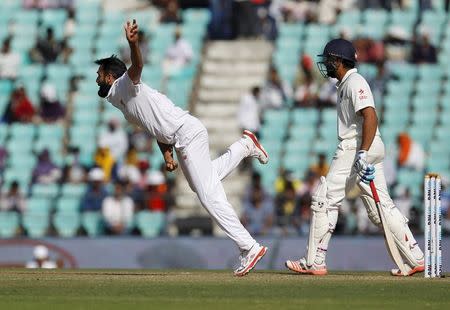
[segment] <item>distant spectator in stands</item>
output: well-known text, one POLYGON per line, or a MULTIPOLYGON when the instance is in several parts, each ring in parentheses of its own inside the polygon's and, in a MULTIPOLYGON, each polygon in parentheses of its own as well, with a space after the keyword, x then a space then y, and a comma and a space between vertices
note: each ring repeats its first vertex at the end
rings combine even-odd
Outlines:
POLYGON ((0 200, 0 211, 12 211, 22 213, 26 210, 26 200, 25 196, 21 192, 19 184, 17 181, 13 181, 10 186, 8 192, 4 194, 0 200))
POLYGON ((32 183, 42 183, 44 184, 55 183, 59 181, 62 175, 61 171, 53 162, 51 158, 50 153, 46 148, 38 156, 38 160, 32 174, 32 183))
POLYGON ((262 184, 261 174, 257 171, 253 171, 250 184, 247 187, 244 192, 243 200, 243 204, 249 204, 252 197, 253 192, 258 189, 262 189, 263 200, 267 199, 271 200, 272 199, 270 195, 264 188, 262 184))
POLYGON ((258 11, 259 22, 261 30, 262 37, 269 41, 275 41, 278 35, 278 32, 276 20, 272 17, 266 9, 260 8, 258 11))
POLYGON ((437 62, 437 50, 435 46, 429 41, 429 33, 425 32, 418 38, 416 37, 413 43, 411 58, 412 63, 416 64, 429 63, 433 63, 433 64, 437 62))
POLYGON ((94 157, 94 162, 97 166, 103 170, 104 176, 104 180, 106 181, 110 181, 114 171, 116 162, 107 144, 101 139, 99 139, 98 145, 94 157))
POLYGON ((296 213, 294 219, 294 225, 296 228, 299 234, 304 236, 308 235, 310 226, 310 216, 311 210, 310 212, 311 200, 311 196, 309 195, 305 195, 301 197, 300 197, 298 202, 298 206, 296 209, 296 213))
POLYGON ((376 63, 380 61, 383 61, 385 57, 384 52, 384 45, 382 41, 376 41, 370 38, 366 38, 362 37, 357 39, 353 41, 357 54, 358 62, 365 63, 376 63))
POLYGON ((273 226, 274 218, 274 209, 272 201, 265 195, 262 188, 254 188, 250 198, 246 203, 245 201, 243 208, 244 208, 242 217, 241 222, 252 235, 265 235, 270 234, 273 226))
POLYGON ((312 75, 306 75, 304 82, 296 87, 294 95, 294 102, 296 107, 313 107, 317 105, 318 94, 319 90, 319 85, 314 79, 312 75))
POLYGON ((107 130, 102 132, 99 137, 99 141, 102 141, 102 143, 105 147, 109 148, 110 152, 113 157, 115 161, 120 163, 123 162, 124 158, 129 146, 128 141, 128 137, 125 131, 121 126, 120 121, 116 118, 111 118, 108 122, 107 130))
MULTIPOLYGON (((138 43, 144 63, 147 63, 148 59, 149 53, 148 39, 144 31, 140 30, 139 29, 138 36, 138 43)), ((124 63, 128 65, 131 64, 131 59, 130 50, 128 46, 127 47, 121 48, 120 52, 121 54, 121 58, 124 63)))
POLYGON ((163 10, 161 14, 160 22, 163 23, 181 23, 182 21, 181 14, 179 8, 179 6, 177 0, 169 0, 166 6, 163 10))
POLYGON ((375 77, 368 81, 370 86, 376 102, 379 100, 381 100, 384 94, 388 80, 389 80, 389 75, 387 72, 384 62, 377 62, 376 66, 377 68, 377 72, 375 77))
POLYGON ((408 187, 398 186, 401 187, 397 189, 397 196, 394 200, 395 205, 405 217, 409 218, 410 216, 410 212, 412 208, 413 204, 413 200, 411 195, 410 190, 408 187))
POLYGON ((13 80, 17 77, 19 66, 21 62, 20 55, 16 53, 11 50, 11 37, 7 37, 3 42, 0 52, 0 79, 9 79, 13 80))
POLYGON ((130 134, 129 140, 130 142, 129 143, 135 147, 137 152, 141 152, 152 153, 153 151, 153 140, 151 136, 146 132, 140 128, 139 129, 136 125, 130 134))
POLYGON ((295 223, 295 219, 297 205, 297 201, 296 192, 294 186, 292 182, 288 182, 285 187, 283 191, 276 196, 275 201, 276 225, 282 235, 290 235, 296 233, 295 223))
POLYGON ((64 36, 65 38, 69 38, 73 36, 75 33, 77 24, 76 19, 76 10, 72 7, 71 7, 67 9, 67 18, 64 25, 64 36))
POLYGON ((134 213, 134 204, 132 199, 124 194, 124 184, 119 182, 114 184, 114 193, 103 200, 102 207, 102 213, 104 221, 106 225, 107 232, 110 234, 117 235, 128 233, 130 229, 130 223, 132 222, 134 213))
POLYGON ((148 175, 147 181, 147 185, 144 191, 144 196, 145 206, 146 210, 157 212, 166 212, 168 207, 166 199, 167 199, 166 195, 168 190, 165 177, 162 172, 158 171, 151 171, 148 175))
POLYGON ((79 148, 69 148, 69 153, 66 159, 66 164, 63 169, 63 173, 62 182, 65 183, 81 183, 85 182, 86 178, 86 172, 85 168, 81 165, 79 157, 79 148))
POLYGON ((240 37, 247 38, 255 38, 259 33, 259 22, 257 14, 257 10, 256 5, 249 0, 234 0, 232 4, 232 20, 234 36, 238 38, 240 37))
POLYGON ((389 62, 402 62, 407 61, 409 56, 411 35, 410 32, 406 31, 403 27, 399 26, 391 26, 388 30, 386 35, 384 39, 385 53, 385 59, 389 62))
POLYGON ((425 153, 423 147, 419 143, 415 141, 406 133, 400 133, 397 139, 398 151, 398 164, 400 167, 404 167, 413 169, 417 171, 422 171, 424 167, 425 161, 425 153))
MULTIPOLYGON (((8 153, 6 149, 3 145, 0 145, 0 181, 1 179, 2 181, 2 177, 4 170, 5 170, 8 156, 8 153)), ((1 181, 0 182, 1 184, 1 181)))
POLYGON ((250 93, 246 93, 241 97, 237 115, 238 120, 240 128, 243 130, 247 129, 257 134, 260 128, 260 109, 259 105, 260 93, 261 91, 259 87, 253 87, 250 93))
POLYGON ((316 83, 318 83, 323 80, 323 78, 320 74, 318 70, 314 67, 313 59, 308 55, 304 54, 302 54, 300 58, 300 62, 298 70, 295 78, 294 85, 295 88, 304 85, 308 76, 311 76, 316 83))
POLYGON ((23 84, 19 84, 16 88, 11 94, 9 102, 5 110, 2 120, 7 123, 12 123, 16 122, 27 123, 32 122, 35 115, 35 109, 33 105, 27 95, 23 84))
POLYGON ((182 37, 181 32, 178 28, 175 32, 175 40, 173 44, 168 48, 165 54, 165 60, 164 58, 163 68, 165 75, 169 75, 174 74, 178 72, 183 69, 183 67, 190 63, 194 56, 193 50, 191 44, 186 40, 182 37))
POLYGON ((278 71, 273 65, 269 70, 268 78, 265 85, 262 90, 261 94, 262 108, 265 109, 278 108, 282 108, 285 103, 292 97, 292 90, 288 82, 283 80, 279 75, 278 71))
POLYGON ((44 82, 40 92, 40 96, 41 100, 40 105, 40 115, 43 121, 49 123, 55 122, 64 118, 65 110, 61 103, 58 99, 56 89, 54 85, 48 82, 44 82))
POLYGON ((58 56, 57 61, 64 64, 69 64, 69 61, 71 56, 73 52, 73 48, 70 46, 68 41, 67 38, 64 38, 60 43, 60 51, 58 56))
POLYGON ((142 190, 146 188, 148 180, 148 170, 150 167, 150 166, 147 160, 140 160, 138 164, 138 169, 140 174, 138 184, 138 188, 142 190))
POLYGON ((311 1, 281 1, 280 9, 284 16, 286 22, 311 22, 314 18, 315 13, 317 6, 317 4, 311 1))
POLYGON ((317 162, 310 167, 311 172, 315 173, 318 177, 327 175, 329 168, 329 164, 328 166, 326 155, 323 153, 319 153, 318 155, 317 162))
POLYGON ((82 199, 81 204, 81 211, 85 212, 86 211, 100 211, 102 208, 103 201, 107 196, 108 194, 104 186, 104 173, 101 168, 95 167, 90 170, 88 175, 88 179, 89 183, 88 188, 82 199))
POLYGON ((53 28, 49 27, 46 32, 46 36, 43 38, 38 38, 37 42, 30 52, 31 59, 35 62, 47 64, 45 63, 52 63, 56 61, 61 50, 60 43, 55 39, 53 28))
POLYGON ((328 78, 321 86, 319 90, 318 101, 318 107, 321 108, 331 107, 335 107, 337 103, 337 90, 336 85, 337 79, 332 78, 328 78))
POLYGON ((288 184, 292 184, 296 192, 297 191, 298 191, 302 184, 302 182, 297 178, 296 177, 292 171, 288 170, 285 169, 281 167, 279 171, 279 175, 275 181, 275 192, 278 194, 284 192, 288 184))

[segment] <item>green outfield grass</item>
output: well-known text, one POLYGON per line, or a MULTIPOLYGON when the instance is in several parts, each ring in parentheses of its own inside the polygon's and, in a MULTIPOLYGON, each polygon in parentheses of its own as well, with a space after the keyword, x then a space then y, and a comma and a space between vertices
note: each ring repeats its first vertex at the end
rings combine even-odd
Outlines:
POLYGON ((388 309, 424 309, 428 308, 450 309, 450 278, 440 279, 424 279, 420 276, 409 278, 395 278, 383 273, 334 272, 330 275, 323 277, 302 276, 283 272, 254 272, 243 278, 235 278, 230 271, 152 270, 79 270, 49 271, 14 269, 0 270, 0 309, 65 309, 201 309, 277 309, 388 309))

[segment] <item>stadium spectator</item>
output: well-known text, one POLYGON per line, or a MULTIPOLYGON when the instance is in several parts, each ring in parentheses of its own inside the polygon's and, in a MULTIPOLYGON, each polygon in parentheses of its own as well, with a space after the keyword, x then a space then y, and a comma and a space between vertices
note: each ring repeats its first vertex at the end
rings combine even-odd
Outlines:
POLYGON ((323 153, 319 153, 318 156, 318 161, 309 168, 311 172, 315 174, 317 177, 318 178, 321 176, 326 176, 328 172, 329 168, 329 164, 328 166, 326 155, 323 153))
POLYGON ((13 80, 16 79, 20 63, 21 63, 20 54, 16 53, 11 50, 11 37, 7 37, 3 42, 0 52, 0 79, 9 79, 13 80))
POLYGON ((259 87, 253 87, 250 93, 246 93, 241 97, 237 115, 239 125, 242 130, 246 129, 251 131, 256 134, 257 134, 260 128, 260 110, 259 106, 260 92, 261 91, 259 87))
POLYGON ((121 126, 120 121, 116 118, 111 118, 108 122, 107 130, 102 132, 99 137, 99 141, 106 147, 109 149, 112 156, 115 162, 119 162, 119 163, 123 162, 124 158, 129 146, 127 133, 125 131, 121 126))
POLYGON ((179 6, 177 0, 169 0, 167 4, 163 10, 161 14, 160 21, 162 23, 176 23, 178 24, 182 22, 181 14, 179 8, 179 6))
POLYGON ((73 8, 71 7, 67 9, 67 18, 64 25, 64 36, 65 38, 69 38, 73 36, 75 33, 77 24, 76 19, 76 10, 73 8))
POLYGON ((104 179, 105 181, 109 181, 113 175, 113 170, 115 167, 116 162, 110 151, 109 147, 106 145, 104 141, 100 139, 98 143, 97 149, 94 155, 94 163, 103 170, 104 175, 104 179))
MULTIPOLYGON (((400 26, 391 26, 388 30, 386 35, 384 39, 385 54, 385 58, 389 63, 396 62, 406 62, 409 56, 410 44, 411 37, 410 33, 400 26)), ((359 54, 358 56, 358 62, 359 60, 359 54)))
POLYGON ((419 143, 415 141, 406 133, 400 133, 397 139, 398 151, 398 166, 403 167, 414 169, 417 171, 422 171, 424 167, 425 161, 425 153, 423 147, 419 143))
POLYGON ((175 74, 179 72, 191 61, 194 56, 193 50, 191 44, 186 40, 181 37, 181 32, 178 28, 175 32, 175 40, 173 44, 167 50, 165 54, 165 58, 163 64, 163 69, 165 76, 175 74))
POLYGON ((306 78, 311 75, 314 81, 314 82, 318 83, 323 80, 323 78, 320 74, 319 71, 314 68, 313 60, 310 56, 306 54, 302 54, 300 58, 300 62, 298 70, 295 79, 294 83, 294 87, 296 88, 306 83, 306 78))
POLYGON ((414 38, 413 46, 412 48, 411 59, 412 63, 416 64, 429 63, 433 63, 433 64, 437 62, 437 50, 434 45, 430 43, 429 38, 429 34, 425 31, 421 36, 414 38))
POLYGON ((63 169, 63 173, 62 180, 63 183, 74 183, 76 184, 85 182, 86 178, 86 170, 80 162, 79 153, 79 147, 69 148, 69 153, 66 159, 66 164, 63 169))
POLYGON ((53 269, 58 268, 58 266, 56 262, 50 259, 49 254, 48 248, 43 245, 39 245, 34 247, 33 254, 33 260, 27 262, 25 267, 27 268, 34 269, 38 268, 47 269, 53 269))
POLYGON ((298 203, 298 208, 296 209, 296 213, 294 217, 294 225, 296 229, 300 235, 305 236, 309 233, 310 221, 310 216, 311 196, 305 195, 301 197, 300 196, 298 203))
POLYGON ((110 234, 117 235, 128 233, 130 230, 130 225, 133 219, 134 211, 134 204, 132 199, 124 194, 124 184, 120 182, 116 182, 114 186, 114 193, 103 200, 102 207, 102 213, 104 221, 106 225, 107 232, 110 234))
POLYGON ((265 235, 270 234, 273 226, 274 218, 274 209, 272 201, 265 195, 264 190, 260 187, 254 187, 249 200, 244 203, 243 210, 243 214, 241 220, 242 224, 246 227, 250 234, 255 235, 265 235))
POLYGON ((377 68, 377 72, 375 77, 368 81, 370 86, 376 102, 377 102, 382 99, 383 96, 386 88, 387 83, 389 79, 389 75, 384 64, 384 62, 377 62, 376 66, 377 68))
POLYGON ((266 40, 274 42, 278 36, 278 32, 276 20, 272 17, 266 9, 261 8, 258 10, 258 14, 261 34, 266 40))
MULTIPOLYGON (((3 173, 6 167, 8 155, 8 153, 6 149, 3 145, 0 145, 0 180, 3 180, 2 179, 3 173)), ((1 184, 1 181, 0 182, 1 184)))
POLYGON ((321 108, 331 107, 335 107, 337 103, 337 91, 336 84, 337 80, 336 79, 328 78, 321 86, 319 91, 318 100, 318 107, 321 108))
MULTIPOLYGON (((144 31, 140 30, 139 29, 138 36, 139 36, 138 41, 139 46, 144 63, 148 62, 149 51, 148 39, 144 31)), ((120 52, 122 61, 127 65, 131 64, 130 50, 129 50, 128 46, 121 48, 120 52)))
POLYGON ((288 82, 282 79, 279 75, 278 71, 273 65, 269 70, 268 77, 266 83, 261 92, 261 100, 263 109, 268 109, 275 108, 273 109, 281 108, 292 96, 292 90, 288 82))
POLYGON ((55 183, 59 181, 62 175, 61 171, 53 162, 51 158, 50 153, 46 148, 38 156, 38 160, 32 174, 32 183, 42 183, 44 184, 55 183))
POLYGON ((362 37, 353 41, 354 46, 357 52, 358 62, 363 63, 376 63, 384 60, 385 57, 384 52, 384 45, 382 41, 377 41, 370 38, 362 37))
POLYGON ((296 107, 313 107, 317 105, 318 94, 319 90, 319 85, 314 79, 312 75, 306 75, 303 83, 297 86, 294 93, 294 103, 296 107))
POLYGON ((165 177, 162 172, 158 171, 151 171, 148 175, 146 188, 144 192, 145 209, 156 212, 166 212, 168 208, 167 201, 167 193, 168 189, 165 177))
POLYGON ((40 92, 40 115, 43 121, 49 123, 55 122, 65 117, 65 110, 60 102, 57 97, 57 93, 56 89, 53 84, 48 82, 44 82, 40 92))
POLYGON ((102 207, 103 201, 107 196, 108 194, 104 186, 104 173, 102 169, 95 167, 90 170, 88 175, 88 179, 89 183, 88 188, 81 201, 81 211, 85 212, 88 211, 100 211, 102 207))
POLYGON ((279 174, 276 180, 275 181, 275 192, 279 194, 285 191, 285 189, 289 183, 292 184, 296 192, 301 187, 302 183, 301 181, 297 179, 292 171, 284 169, 282 166, 279 170, 279 174))
POLYGON ((7 123, 12 123, 16 122, 27 123, 32 122, 36 112, 34 107, 27 95, 23 84, 19 84, 16 88, 11 94, 9 102, 5 110, 3 117, 3 121, 7 123))
POLYGON ((152 153, 153 149, 153 138, 140 128, 136 126, 134 126, 129 136, 130 145, 134 146, 137 152, 141 152, 152 153))
POLYGON ((0 200, 0 211, 12 211, 22 213, 26 210, 26 198, 21 192, 19 184, 17 181, 13 181, 10 186, 8 192, 3 195, 0 200))
POLYGON ((148 170, 150 167, 150 166, 147 160, 140 160, 138 163, 138 169, 140 174, 139 176, 139 180, 137 184, 138 188, 142 190, 147 186, 148 174, 148 170))
POLYGON ((259 33, 259 26, 257 13, 257 9, 255 5, 252 1, 248 0, 234 0, 232 4, 232 25, 233 29, 234 37, 255 38, 259 33))
POLYGON ((73 48, 70 46, 68 41, 67 38, 64 38, 60 43, 60 51, 58 56, 57 61, 64 64, 69 64, 69 61, 71 56, 73 52, 73 48))
POLYGON ((56 61, 61 51, 61 47, 59 42, 55 39, 53 30, 50 26, 46 31, 46 36, 42 38, 38 38, 35 46, 31 49, 30 53, 30 57, 34 63, 35 62, 47 64, 48 63, 52 63, 56 61))
POLYGON ((294 188, 294 184, 291 182, 287 182, 285 187, 283 191, 276 196, 275 201, 276 227, 277 232, 283 236, 295 234, 297 229, 295 227, 295 217, 297 213, 297 201, 296 192, 294 188))

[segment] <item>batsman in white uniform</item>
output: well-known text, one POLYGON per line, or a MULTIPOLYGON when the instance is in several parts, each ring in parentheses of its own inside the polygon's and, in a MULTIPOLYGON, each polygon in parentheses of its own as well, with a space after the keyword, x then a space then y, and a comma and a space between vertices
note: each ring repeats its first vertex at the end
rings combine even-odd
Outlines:
MULTIPOLYGON (((366 208, 369 218, 376 225, 380 227, 381 223, 369 185, 370 181, 374 180, 386 218, 387 223, 404 262, 408 267, 410 275, 424 270, 424 256, 408 226, 408 221, 395 206, 388 192, 383 169, 383 162, 385 150, 378 128, 378 120, 371 90, 365 79, 357 72, 356 65, 357 60, 356 52, 351 42, 341 39, 334 39, 327 43, 322 55, 317 55, 322 58, 317 64, 322 75, 326 77, 336 78, 338 82, 336 86, 338 95, 337 109, 338 135, 339 143, 326 178, 322 177, 316 191, 313 196, 311 207, 312 211, 308 244, 305 257, 295 261, 286 260, 286 267, 295 272, 304 274, 323 275, 327 274, 326 257, 329 242, 336 225, 339 209, 347 193, 357 190, 366 208)), ((398 269, 394 269, 390 272, 394 275, 401 275, 398 269)))
POLYGON ((235 275, 240 276, 246 275, 266 253, 267 248, 258 244, 243 226, 234 210, 228 201, 221 181, 235 169, 244 157, 257 157, 262 164, 268 163, 268 156, 254 134, 244 130, 243 137, 229 147, 226 153, 212 161, 210 157, 208 135, 207 130, 200 121, 175 105, 164 95, 144 84, 141 80, 141 74, 143 67, 143 61, 138 45, 138 25, 134 19, 133 23, 127 22, 124 27, 131 53, 131 59, 132 63, 128 70, 123 62, 114 56, 95 61, 99 65, 97 81, 99 96, 105 98, 122 112, 128 121, 144 129, 157 140, 164 158, 167 170, 172 171, 176 169, 178 165, 172 156, 174 147, 182 170, 191 188, 197 195, 201 203, 215 221, 237 245, 241 252, 239 268, 235 270, 235 275))

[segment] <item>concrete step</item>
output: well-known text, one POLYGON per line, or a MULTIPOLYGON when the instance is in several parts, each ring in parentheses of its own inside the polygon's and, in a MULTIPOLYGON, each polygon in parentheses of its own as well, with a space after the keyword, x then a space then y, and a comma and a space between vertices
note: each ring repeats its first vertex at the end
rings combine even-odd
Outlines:
POLYGON ((250 90, 253 86, 262 86, 265 80, 263 76, 243 76, 227 77, 223 77, 207 75, 208 76, 203 76, 200 80, 200 87, 206 89, 232 89, 246 91, 250 90))
POLYGON ((254 62, 263 61, 261 62, 266 62, 271 55, 272 51, 272 47, 270 43, 263 41, 256 40, 254 41, 236 41, 232 42, 226 41, 224 42, 218 41, 211 43, 207 50, 206 55, 207 59, 222 60, 228 60, 233 61, 246 60, 254 62))
POLYGON ((196 105, 196 115, 200 118, 205 117, 216 116, 220 116, 224 118, 228 118, 230 117, 237 118, 238 105, 234 104, 226 103, 214 103, 198 102, 196 105))
POLYGON ((268 62, 258 62, 224 61, 219 61, 207 60, 203 63, 202 68, 203 72, 210 75, 225 76, 235 76, 246 75, 265 76, 268 70, 269 66, 268 62))
POLYGON ((245 92, 245 90, 228 89, 222 90, 213 90, 201 88, 198 92, 198 99, 202 101, 209 102, 230 102, 237 103, 245 92))

